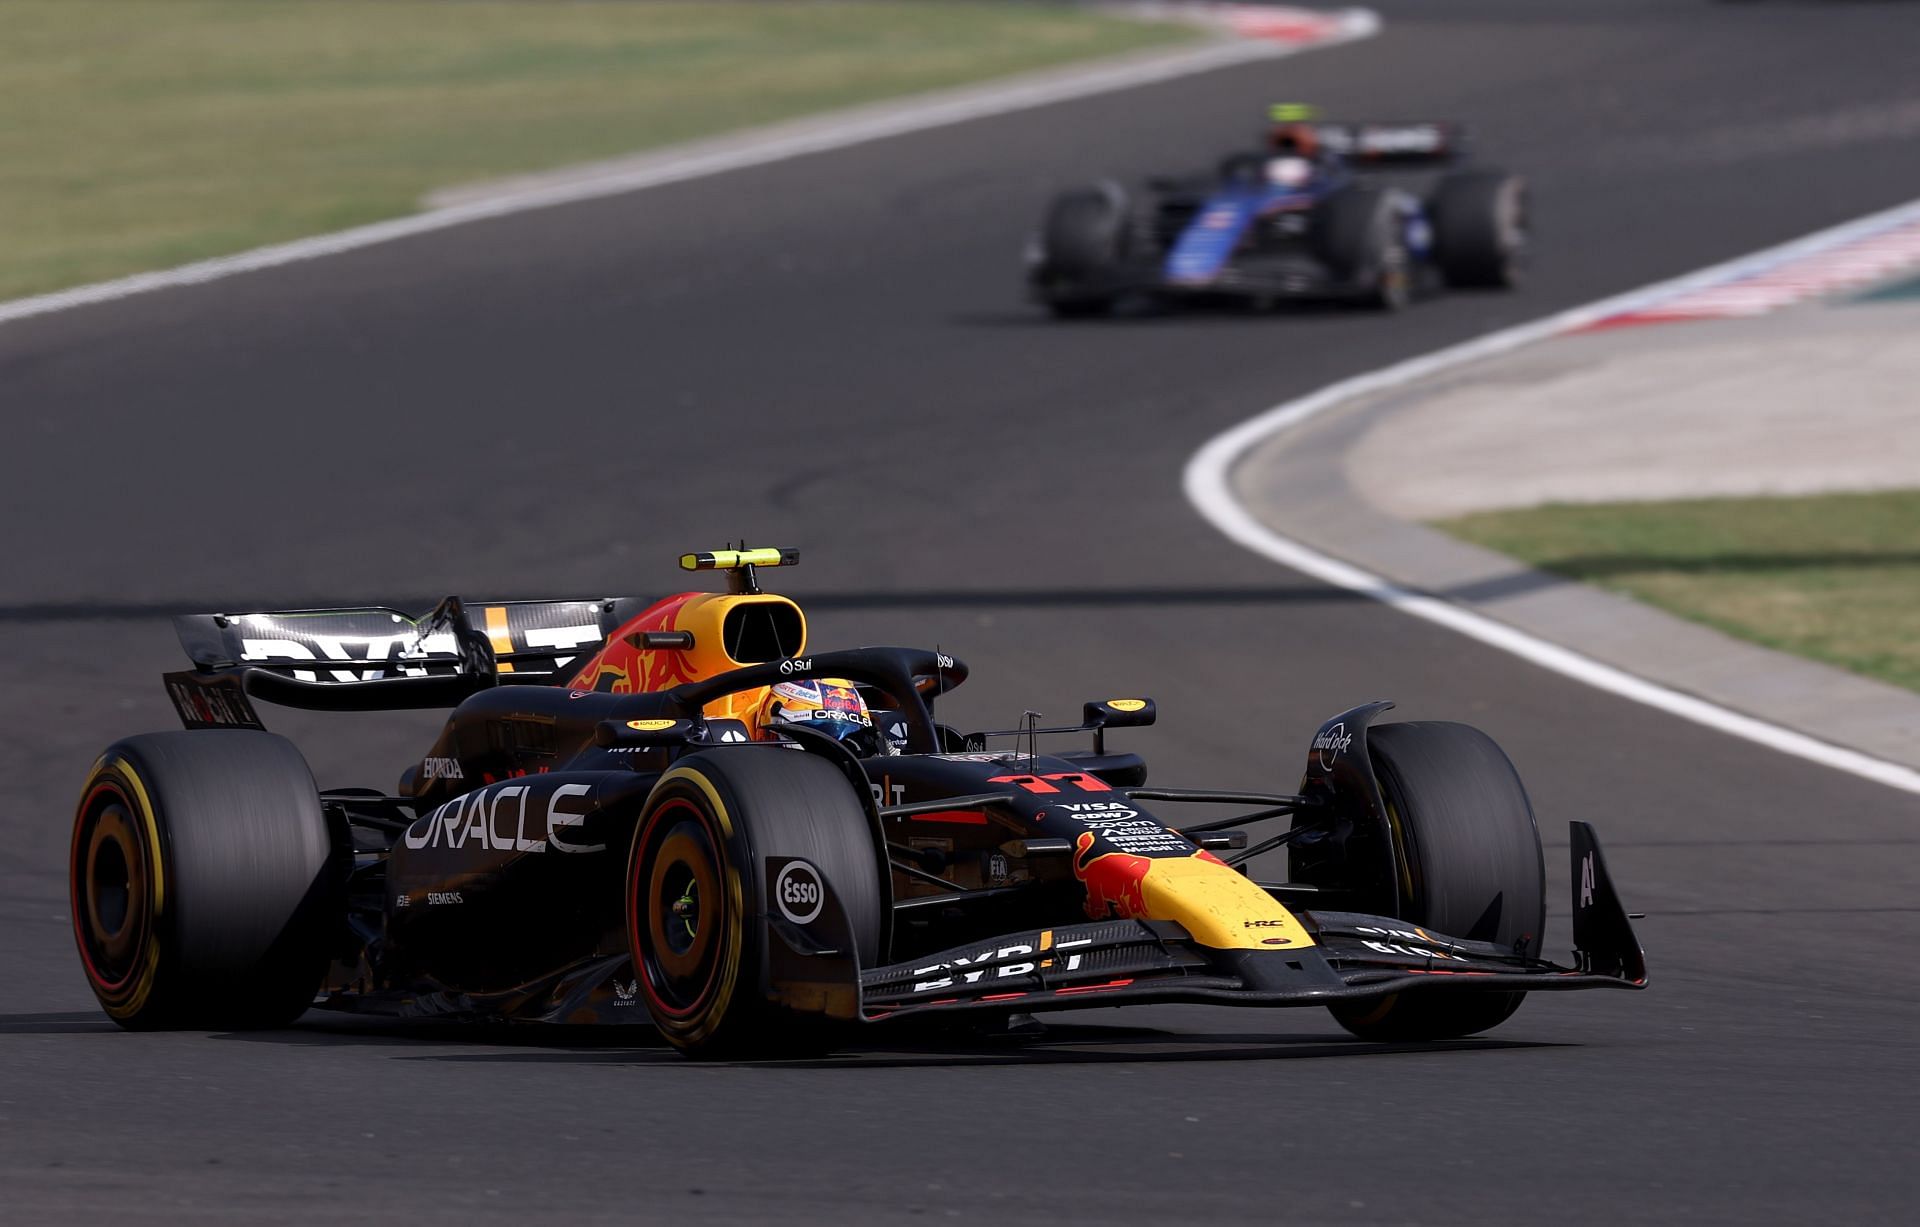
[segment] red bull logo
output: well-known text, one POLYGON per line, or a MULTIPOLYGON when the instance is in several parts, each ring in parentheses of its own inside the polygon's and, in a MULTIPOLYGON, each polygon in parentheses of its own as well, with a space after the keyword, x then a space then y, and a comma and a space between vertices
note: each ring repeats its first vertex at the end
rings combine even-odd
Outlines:
POLYGON ((1077 836, 1073 868, 1074 876, 1086 887, 1085 912, 1094 920, 1144 918, 1148 916, 1143 887, 1144 881, 1154 862, 1151 858, 1116 852, 1093 855, 1092 850, 1096 841, 1093 832, 1083 832, 1077 836))
POLYGON ((583 692, 599 691, 620 694, 656 691, 695 680, 697 676, 688 653, 672 651, 654 651, 639 649, 637 636, 645 632, 674 630, 683 609, 701 594, 687 593, 659 602, 624 625, 571 679, 570 685, 583 692))

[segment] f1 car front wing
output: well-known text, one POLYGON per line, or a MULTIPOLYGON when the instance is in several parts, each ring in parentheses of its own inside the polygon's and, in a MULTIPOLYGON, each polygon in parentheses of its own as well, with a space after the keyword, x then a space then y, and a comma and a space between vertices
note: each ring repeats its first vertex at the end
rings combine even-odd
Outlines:
MULTIPOLYGON (((1220 950, 1198 945, 1179 924, 1164 921, 1112 920, 1022 932, 894 965, 856 970, 838 951, 820 947, 781 927, 794 958, 776 958, 771 989, 794 1000, 809 995, 791 978, 783 986, 781 967, 817 984, 823 961, 858 973, 857 1018, 876 1022, 939 1011, 1034 1012, 1155 1001, 1303 1007, 1412 991, 1535 991, 1646 987, 1644 954, 1615 892, 1590 825, 1572 822, 1574 965, 1564 966, 1494 945, 1451 937, 1395 919, 1347 912, 1305 911, 1297 915, 1314 940, 1309 947, 1220 950)), ((857 1005, 854 993, 834 993, 841 1014, 857 1005)))

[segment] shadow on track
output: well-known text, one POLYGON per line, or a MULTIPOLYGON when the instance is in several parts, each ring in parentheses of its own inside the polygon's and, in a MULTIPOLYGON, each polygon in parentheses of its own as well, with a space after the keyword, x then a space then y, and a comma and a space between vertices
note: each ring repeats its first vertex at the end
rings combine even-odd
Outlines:
MULTIPOLYGON (((1189 320, 1217 327, 1232 321, 1251 327, 1265 327, 1284 319, 1377 319, 1386 314, 1367 306, 1343 300, 1274 296, 1264 301, 1224 293, 1216 297, 1198 296, 1163 302, 1138 298, 1120 301, 1109 313, 1076 317, 1055 317, 1043 306, 1035 304, 1022 308, 955 312, 946 317, 946 322, 959 327, 1020 329, 1095 330, 1147 325, 1167 329, 1176 321, 1189 320)), ((1478 295, 1483 291, 1454 289, 1448 295, 1478 295)), ((1423 293, 1416 298, 1416 304, 1439 295, 1423 293)))
POLYGON ((538 1050, 558 1056, 573 1051, 635 1050, 650 1049, 673 1055, 654 1027, 643 1023, 632 1025, 573 1026, 554 1024, 398 1018, 345 1014, 316 1009, 288 1029, 212 1033, 212 1039, 293 1046, 328 1047, 381 1044, 402 1047, 435 1044, 450 1044, 538 1050))
POLYGON ((1139 1033, 1132 1035, 1098 1028, 1057 1028, 1042 1039, 983 1047, 976 1044, 935 1046, 927 1044, 874 1047, 818 1059, 778 1062, 781 1068, 873 1069, 1136 1064, 1267 1061, 1339 1058, 1380 1058, 1405 1055, 1561 1047, 1554 1043, 1473 1039, 1433 1043, 1388 1044, 1296 1035, 1139 1033))
POLYGON ((827 1056, 759 1062, 688 1062, 678 1055, 649 1027, 559 1027, 540 1025, 465 1024, 412 1020, 312 1017, 290 1030, 220 1033, 211 1039, 292 1046, 386 1046, 398 1060, 468 1064, 581 1064, 836 1070, 1169 1063, 1353 1058, 1562 1047, 1549 1042, 1472 1039, 1431 1043, 1374 1043, 1314 1036, 1245 1033, 1193 1034, 1138 1028, 1055 1024, 1035 1035, 983 1037, 980 1033, 918 1029, 901 1032, 827 1056), (405 1052, 406 1047, 438 1043, 501 1049, 482 1052, 405 1052))
POLYGON ((0 1014, 0 1035, 45 1035, 103 1033, 116 1032, 121 1029, 97 1010, 93 1011, 0 1014))

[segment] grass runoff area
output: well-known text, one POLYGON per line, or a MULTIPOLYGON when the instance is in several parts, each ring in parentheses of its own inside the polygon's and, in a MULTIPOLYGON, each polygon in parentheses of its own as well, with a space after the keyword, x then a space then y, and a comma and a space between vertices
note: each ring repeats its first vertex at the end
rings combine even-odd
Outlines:
POLYGON ((793 116, 1196 37, 1189 28, 1124 21, 1074 7, 1012 0, 954 0, 679 3, 630 0, 0 0, 0 300, 162 267, 413 212, 430 189, 630 152, 793 116))
POLYGON ((1697 500, 1590 506, 1557 505, 1527 510, 1479 513, 1437 523, 1442 530, 1560 575, 1605 587, 1756 643, 1800 655, 1920 691, 1920 491, 1799 497, 1697 500))

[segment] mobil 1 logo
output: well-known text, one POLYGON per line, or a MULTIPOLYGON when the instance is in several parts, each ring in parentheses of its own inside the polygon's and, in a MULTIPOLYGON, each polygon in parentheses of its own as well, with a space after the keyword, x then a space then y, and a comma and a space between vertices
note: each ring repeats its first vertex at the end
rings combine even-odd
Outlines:
POLYGON ((796 859, 770 865, 772 880, 770 890, 772 900, 779 911, 789 922, 802 926, 809 925, 819 917, 824 906, 825 889, 818 871, 808 862, 796 859))

